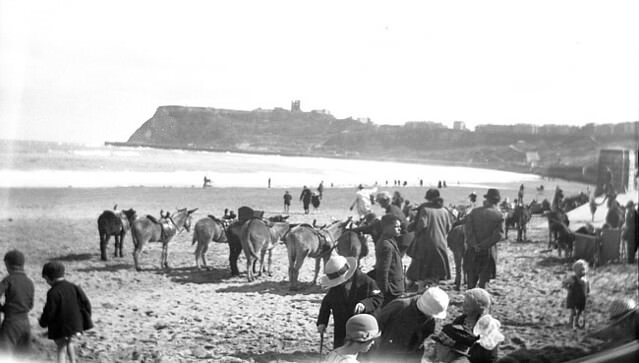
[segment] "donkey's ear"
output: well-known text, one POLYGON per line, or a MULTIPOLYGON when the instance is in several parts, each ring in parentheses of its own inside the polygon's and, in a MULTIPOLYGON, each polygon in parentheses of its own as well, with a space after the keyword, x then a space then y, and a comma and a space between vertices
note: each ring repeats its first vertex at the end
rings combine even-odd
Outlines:
POLYGON ((188 213, 189 214, 191 214, 198 210, 200 208, 194 208, 196 209, 189 210, 188 213))
POLYGON ((117 210, 117 204, 115 204, 113 208, 113 210, 117 210))

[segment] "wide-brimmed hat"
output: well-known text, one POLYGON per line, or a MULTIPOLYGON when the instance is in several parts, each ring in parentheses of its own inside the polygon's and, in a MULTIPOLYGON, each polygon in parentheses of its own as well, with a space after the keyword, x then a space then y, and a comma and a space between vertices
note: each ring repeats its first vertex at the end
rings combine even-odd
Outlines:
POLYGON ((320 285, 325 288, 330 288, 341 284, 351 278, 357 269, 357 259, 353 257, 345 257, 337 255, 331 257, 324 267, 325 276, 320 277, 320 285))
POLYGON ((371 314, 358 314, 348 319, 346 323, 346 338, 356 342, 364 343, 377 338, 381 335, 377 321, 371 314))
POLYGON ((636 304, 634 300, 629 298, 621 298, 613 300, 609 308, 609 317, 612 324, 616 324, 637 310, 636 304))
POLYGON ((470 348, 478 339, 478 337, 474 335, 462 325, 445 324, 440 333, 432 337, 432 339, 441 344, 458 353, 468 357, 470 348))
POLYGON ((429 189, 428 189, 425 195, 425 199, 432 201, 433 200, 440 197, 439 189, 431 188, 429 189))
POLYGON ((499 202, 501 199, 500 193, 498 189, 492 188, 490 188, 484 196, 484 197, 490 201, 495 202, 499 202))
POLYGON ((439 319, 445 319, 447 314, 446 312, 449 302, 449 298, 447 294, 441 288, 437 287, 431 287, 422 294, 417 301, 417 307, 420 311, 426 315, 432 316, 439 319))

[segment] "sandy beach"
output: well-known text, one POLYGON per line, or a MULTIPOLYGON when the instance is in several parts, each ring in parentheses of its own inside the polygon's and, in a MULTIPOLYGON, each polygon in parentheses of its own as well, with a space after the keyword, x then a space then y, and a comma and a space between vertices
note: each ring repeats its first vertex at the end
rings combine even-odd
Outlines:
MULTIPOLYGON (((0 189, 0 253, 16 247, 25 253, 27 260, 26 272, 36 284, 36 303, 30 315, 35 338, 34 353, 28 357, 35 361, 51 361, 54 356, 54 344, 46 339, 46 332, 36 324, 43 307, 48 286, 41 277, 42 264, 51 259, 61 260, 67 266, 67 278, 83 288, 93 304, 94 329, 81 338, 79 353, 81 361, 94 362, 142 361, 147 362, 186 362, 199 361, 232 362, 316 362, 319 358, 319 336, 316 331, 315 321, 324 292, 317 286, 308 286, 301 292, 289 292, 288 285, 286 247, 280 244, 274 249, 273 277, 263 276, 253 283, 246 282, 244 257, 239 260, 241 276, 231 278, 228 263, 228 245, 212 244, 207 255, 211 271, 196 271, 190 232, 179 234, 169 245, 170 270, 159 269, 160 244, 150 244, 141 256, 142 272, 134 271, 132 255, 133 246, 129 234, 124 241, 124 258, 113 258, 113 240, 109 247, 109 262, 100 261, 96 219, 99 214, 117 203, 119 208, 134 208, 140 217, 147 214, 158 215, 161 209, 173 211, 177 208, 198 208, 193 222, 210 214, 220 216, 225 208, 236 209, 244 204, 265 211, 266 216, 282 213, 282 189, 232 188, 141 188, 67 189, 0 189)), ((502 345, 501 356, 523 347, 535 349, 549 345, 568 346, 586 350, 590 347, 579 342, 585 333, 600 326, 607 318, 607 305, 615 297, 635 297, 637 286, 637 265, 615 264, 599 267, 590 273, 591 297, 587 308, 588 322, 585 330, 574 331, 566 327, 569 312, 561 306, 567 293, 561 288, 561 281, 569 271, 571 262, 557 258, 556 252, 547 251, 547 229, 534 215, 528 235, 532 242, 514 243, 515 232, 499 244, 498 277, 488 287, 494 298, 493 315, 501 321, 506 340, 502 345)), ((294 190, 290 221, 327 223, 332 218, 346 218, 355 190, 327 188, 320 210, 304 216, 298 199, 300 190, 294 190)), ((443 287, 452 298, 447 321, 459 315, 463 293, 454 291, 450 282, 443 287)), ((460 203, 472 189, 452 186, 441 191, 446 202, 460 203)), ((416 203, 422 202, 425 188, 398 188, 405 197, 416 203)), ((314 262, 307 260, 299 276, 303 282, 312 280, 314 262)), ((585 186, 575 183, 562 183, 566 196, 585 190, 585 186)), ((517 185, 502 185, 502 196, 516 195, 517 185)), ((551 199, 556 181, 546 183, 546 192, 541 197, 551 199)), ((374 263, 373 251, 363 261, 363 270, 368 271, 374 263)), ((332 327, 329 327, 323 352, 329 351, 332 340, 332 327)), ((533 185, 527 185, 526 201, 537 196, 533 185)), ((486 190, 475 190, 481 196, 486 190)))

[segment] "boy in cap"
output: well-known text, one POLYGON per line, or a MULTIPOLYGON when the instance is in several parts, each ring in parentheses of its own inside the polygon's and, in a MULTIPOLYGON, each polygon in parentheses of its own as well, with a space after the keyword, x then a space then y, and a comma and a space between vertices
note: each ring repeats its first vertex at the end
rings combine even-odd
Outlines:
POLYGON ((376 320, 372 315, 366 314, 360 314, 352 317, 346 322, 346 333, 345 344, 332 351, 323 361, 326 363, 358 363, 358 353, 365 353, 369 351, 373 344, 375 339, 380 336, 380 331, 376 320))
POLYGON ((380 307, 383 301, 383 296, 375 281, 359 270, 356 258, 334 255, 328 260, 324 268, 325 275, 320 280, 321 287, 330 288, 322 301, 317 322, 317 327, 320 334, 324 333, 331 314, 333 314, 334 328, 334 348, 342 347, 347 332, 346 325, 349 318, 356 314, 367 313, 372 314, 380 307))
POLYGON ((404 275, 402 259, 397 240, 401 232, 401 222, 395 215, 387 214, 381 218, 382 230, 382 236, 375 246, 376 252, 375 275, 375 279, 384 297, 384 306, 404 293, 404 275))
POLYGON ((497 207, 500 200, 500 195, 499 190, 490 188, 484 196, 485 200, 483 206, 474 209, 467 215, 465 223, 465 229, 467 240, 467 249, 464 258, 464 263, 468 276, 468 290, 476 287, 485 288, 489 280, 496 277, 497 250, 496 245, 503 237, 503 231, 504 217, 497 207))
POLYGON ((0 309, 4 314, 4 320, 0 328, 0 347, 5 351, 11 352, 28 350, 31 338, 30 327, 28 316, 28 312, 33 308, 34 300, 34 285, 31 279, 25 275, 24 269, 25 257, 19 250, 11 250, 5 254, 4 259, 5 265, 9 275, 4 278, 0 283, 0 297, 5 296, 4 304, 0 305, 0 309))
POLYGON ((42 271, 42 276, 51 287, 47 294, 47 299, 39 323, 41 327, 48 327, 48 338, 55 341, 57 348, 57 363, 66 362, 67 355, 72 363, 76 362, 75 347, 75 342, 82 332, 93 327, 91 319, 91 305, 88 299, 80 287, 64 279, 65 270, 64 265, 56 260, 45 264, 42 271))
POLYGON ((436 319, 445 319, 449 300, 448 295, 438 287, 430 287, 422 295, 397 299, 388 304, 376 315, 382 334, 381 338, 372 358, 376 362, 419 362, 423 354, 423 341, 436 331, 436 319))

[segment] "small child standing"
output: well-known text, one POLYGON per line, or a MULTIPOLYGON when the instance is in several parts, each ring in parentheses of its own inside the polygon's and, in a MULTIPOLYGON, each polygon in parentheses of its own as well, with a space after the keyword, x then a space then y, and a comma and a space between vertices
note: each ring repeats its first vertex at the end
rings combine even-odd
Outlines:
POLYGON ((5 265, 9 275, 4 278, 0 283, 0 297, 5 296, 4 305, 0 305, 0 309, 4 314, 4 320, 0 328, 0 346, 3 351, 10 352, 18 351, 23 352, 29 349, 31 338, 31 331, 28 316, 29 311, 33 308, 34 300, 34 285, 31 279, 25 275, 24 269, 25 257, 19 250, 11 250, 5 254, 4 259, 5 265))
POLYGON ((75 347, 74 343, 84 330, 92 329, 93 325, 91 319, 91 304, 81 288, 69 282, 64 279, 65 269, 61 262, 53 261, 45 264, 42 271, 42 276, 51 287, 47 294, 47 299, 39 322, 41 327, 48 327, 48 338, 55 341, 57 348, 57 363, 66 362, 67 355, 71 363, 76 363, 75 347))
POLYGON ((589 282, 586 276, 588 269, 588 264, 584 259, 579 259, 572 265, 574 275, 569 276, 563 283, 563 287, 568 290, 566 301, 566 308, 570 309, 570 319, 569 324, 573 329, 577 327, 580 328, 585 328, 585 313, 584 313, 587 297, 590 291, 589 282), (579 320, 583 313, 583 323, 579 324, 579 320))

